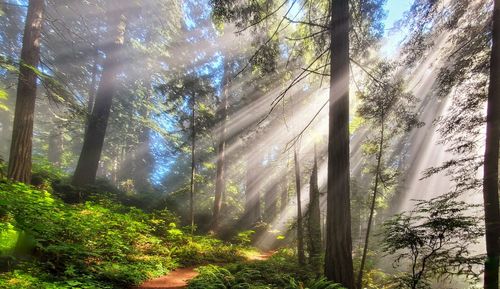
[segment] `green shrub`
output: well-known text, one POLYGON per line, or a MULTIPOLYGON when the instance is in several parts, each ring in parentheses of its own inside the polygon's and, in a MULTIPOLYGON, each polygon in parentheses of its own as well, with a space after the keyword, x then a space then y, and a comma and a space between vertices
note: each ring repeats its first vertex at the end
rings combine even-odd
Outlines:
POLYGON ((189 289, 223 289, 227 288, 248 289, 308 289, 341 289, 342 287, 337 284, 332 283, 322 279, 315 279, 311 273, 301 268, 295 261, 294 256, 287 251, 283 250, 274 255, 268 260, 264 261, 246 262, 229 265, 222 267, 210 265, 199 268, 199 275, 189 282, 189 289))
POLYGON ((45 190, 43 186, 35 187, 3 180, 0 184, 0 252, 8 262, 6 266, 9 272, 0 275, 0 288, 121 288, 139 284, 147 279, 163 275, 178 265, 192 265, 241 261, 244 257, 239 247, 229 244, 208 236, 192 236, 187 229, 177 227, 178 218, 167 210, 158 210, 148 213, 136 208, 125 206, 114 200, 101 196, 85 203, 67 204, 50 192, 50 187, 45 190), (23 238, 27 240, 22 258, 16 252, 23 238), (29 258, 29 262, 20 262, 24 258, 29 258))
MULTIPOLYGON (((41 269, 60 280, 68 279, 77 280, 82 276, 92 276, 96 280, 104 280, 109 283, 124 284, 137 284, 147 279, 164 274, 174 267, 176 263, 172 258, 167 242, 154 234, 154 218, 138 209, 126 207, 103 201, 99 203, 88 202, 84 204, 67 205, 44 190, 38 190, 20 183, 1 182, 0 187, 0 210, 3 216, 0 228, 0 249, 12 247, 13 230, 30 236, 33 240, 32 255, 38 259, 41 269)), ((16 276, 5 276, 10 280, 16 276)), ((19 288, 31 288, 27 285, 19 288)))
POLYGON ((182 239, 178 240, 172 252, 176 259, 179 259, 183 266, 189 266, 201 264, 216 263, 214 264, 237 262, 245 259, 244 255, 239 247, 221 241, 209 236, 193 236, 185 234, 182 239))

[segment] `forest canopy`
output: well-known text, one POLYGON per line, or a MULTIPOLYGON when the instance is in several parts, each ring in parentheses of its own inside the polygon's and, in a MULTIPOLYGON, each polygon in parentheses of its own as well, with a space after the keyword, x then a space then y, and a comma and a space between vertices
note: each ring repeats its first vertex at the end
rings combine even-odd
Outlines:
POLYGON ((309 288, 313 289, 466 288, 499 289, 500 244, 499 164, 500 134, 500 0, 168 0, 102 1, 0 0, 0 288, 309 288))

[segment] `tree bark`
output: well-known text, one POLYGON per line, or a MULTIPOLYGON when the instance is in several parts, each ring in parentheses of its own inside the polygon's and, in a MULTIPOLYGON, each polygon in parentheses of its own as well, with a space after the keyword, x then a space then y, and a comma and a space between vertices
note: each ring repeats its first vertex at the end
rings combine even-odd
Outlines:
POLYGON ((260 208, 260 194, 257 185, 257 175, 255 172, 257 169, 258 162, 256 157, 250 153, 248 153, 246 163, 246 178, 245 201, 245 215, 248 220, 247 227, 251 227, 260 221, 260 217, 261 213, 260 208))
POLYGON ((273 221, 277 214, 277 208, 278 202, 277 204, 278 199, 277 195, 278 189, 278 184, 274 184, 270 187, 266 188, 264 196, 265 200, 264 199, 265 208, 264 217, 264 221, 268 224, 272 224, 273 221))
MULTIPOLYGON (((138 147, 135 152, 134 175, 133 173, 134 183, 134 187, 139 191, 148 191, 151 189, 150 176, 150 172, 152 171, 154 159, 152 154, 150 150, 150 135, 151 129, 147 125, 143 125, 140 130, 138 139, 139 143, 138 147)), ((148 119, 149 115, 146 110, 141 113, 147 117, 148 119)))
POLYGON ((191 233, 194 233, 195 220, 194 209, 194 198, 196 170, 196 123, 196 96, 192 94, 191 99, 191 157, 191 171, 190 190, 189 201, 190 211, 190 215, 191 233))
POLYGON ((72 184, 76 186, 81 186, 94 183, 95 181, 102 150, 108 122, 111 110, 112 100, 116 90, 115 84, 117 76, 119 72, 121 47, 123 46, 126 27, 126 18, 124 14, 114 13, 117 15, 109 15, 109 27, 112 27, 111 36, 114 41, 105 48, 106 57, 103 63, 103 68, 100 82, 96 94, 94 106, 89 121, 88 128, 85 135, 82 149, 76 169, 73 177, 72 184))
POLYGON ((37 87, 37 78, 36 73, 33 69, 37 69, 40 61, 40 51, 41 37, 45 6, 44 0, 30 0, 29 3, 24 32, 18 83, 11 144, 8 168, 8 177, 16 181, 30 183, 31 179, 32 159, 32 145, 34 116, 37 87))
POLYGON ((216 232, 220 224, 220 214, 225 193, 225 158, 226 136, 226 128, 227 114, 228 102, 230 79, 230 75, 229 71, 230 67, 226 60, 224 83, 224 89, 219 107, 220 124, 219 132, 218 149, 216 165, 216 176, 215 193, 213 213, 211 226, 213 231, 216 232))
POLYGON ((61 164, 62 157, 63 151, 63 144, 64 142, 63 133, 62 129, 56 126, 53 130, 50 131, 48 142, 48 161, 54 165, 56 166, 60 166, 61 164))
POLYGON ((490 75, 487 114, 486 134, 486 138, 484 162, 484 170, 483 191, 485 215, 486 233, 486 243, 487 259, 485 263, 484 280, 484 289, 499 289, 500 241, 500 209, 498 188, 499 160, 500 116, 500 0, 494 0, 492 43, 490 66, 490 75))
POLYGON ((310 179, 310 189, 309 216, 308 221, 309 243, 308 249, 309 253, 309 263, 314 273, 321 274, 321 252, 322 248, 321 233, 321 225, 320 202, 320 195, 318 183, 318 167, 317 162, 316 145, 314 148, 314 161, 313 168, 310 179))
POLYGON ((328 150, 328 176, 327 199, 327 222, 325 264, 325 274, 328 279, 341 284, 348 289, 354 289, 354 278, 352 256, 350 198, 349 131, 349 9, 348 0, 331 0, 330 49, 331 60, 330 65, 329 127, 328 150))
POLYGON ((94 62, 92 66, 91 79, 90 87, 89 88, 88 95, 87 112, 89 116, 89 120, 90 122, 90 117, 92 114, 93 109, 96 95, 96 85, 97 81, 98 67, 99 55, 97 50, 96 49, 94 56, 94 62))
POLYGON ((281 190, 280 203, 280 213, 282 218, 285 217, 285 214, 288 203, 288 161, 287 159, 287 164, 284 172, 282 178, 281 190))
POLYGON ((298 157, 296 149, 294 152, 295 174, 296 189, 297 203, 297 240, 298 260, 299 264, 304 265, 305 263, 304 241, 303 224, 302 212, 301 203, 301 190, 300 169, 298 157))

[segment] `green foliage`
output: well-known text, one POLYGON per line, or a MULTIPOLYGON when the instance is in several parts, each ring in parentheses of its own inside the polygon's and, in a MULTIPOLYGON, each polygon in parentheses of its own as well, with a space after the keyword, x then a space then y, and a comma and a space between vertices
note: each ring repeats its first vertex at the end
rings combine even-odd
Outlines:
POLYGON ((198 268, 200 275, 189 282, 189 289, 222 289, 227 288, 250 289, 296 289, 300 288, 305 289, 342 289, 339 285, 327 281, 323 279, 314 279, 311 274, 298 266, 293 255, 288 252, 283 250, 275 254, 268 260, 233 264, 225 267, 210 265, 198 268))
POLYGON ((4 111, 5 112, 10 110, 9 107, 3 102, 6 101, 8 98, 8 94, 4 89, 0 88, 0 111, 4 111))
POLYGON ((182 229, 177 228, 177 218, 166 210, 155 211, 149 214, 132 207, 127 207, 105 198, 74 205, 67 205, 46 190, 34 188, 21 183, 2 181, 0 187, 0 250, 4 259, 9 261, 6 268, 9 272, 0 274, 0 288, 123 288, 166 273, 177 265, 180 259, 185 264, 193 265, 205 262, 229 262, 243 259, 237 247, 209 237, 191 236, 182 229), (28 236, 22 255, 34 259, 28 263, 21 262, 20 242, 21 236, 28 236))
POLYGON ((253 230, 248 230, 240 232, 232 239, 237 243, 243 245, 250 245, 252 242, 252 237, 256 232, 253 230))
POLYGON ((6 177, 7 168, 7 164, 4 160, 2 156, 0 154, 0 179, 4 177, 5 175, 6 177))
POLYGON ((176 244, 172 249, 172 253, 179 261, 184 266, 190 266, 198 264, 217 263, 215 264, 242 261, 244 257, 237 246, 225 243, 209 236, 193 236, 185 234, 183 238, 179 239, 176 244))
POLYGON ((471 252, 472 246, 478 243, 478 239, 483 235, 483 228, 478 224, 482 224, 480 217, 466 215, 474 206, 458 200, 459 194, 448 194, 426 201, 418 201, 411 213, 402 213, 385 222, 383 226, 383 250, 396 256, 395 263, 408 262, 412 270, 397 277, 401 288, 427 288, 431 278, 448 277, 452 275, 463 275, 474 279, 479 278, 474 266, 483 264, 483 256, 473 256, 471 252))
POLYGON ((32 183, 37 185, 42 185, 46 188, 50 187, 52 182, 60 180, 68 176, 64 171, 63 172, 60 168, 56 167, 45 158, 40 156, 34 156, 33 160, 32 175, 32 183))
POLYGON ((160 237, 152 235, 153 229, 150 223, 150 216, 137 209, 102 202, 99 204, 90 202, 73 206, 66 205, 46 191, 35 190, 23 184, 17 183, 1 183, 0 188, 1 201, 0 206, 6 218, 18 230, 30 235, 34 240, 34 245, 32 249, 43 263, 43 268, 50 271, 63 278, 85 275, 92 275, 104 280, 126 284, 136 284, 148 278, 166 273, 170 269, 174 266, 169 250, 162 246, 160 237))

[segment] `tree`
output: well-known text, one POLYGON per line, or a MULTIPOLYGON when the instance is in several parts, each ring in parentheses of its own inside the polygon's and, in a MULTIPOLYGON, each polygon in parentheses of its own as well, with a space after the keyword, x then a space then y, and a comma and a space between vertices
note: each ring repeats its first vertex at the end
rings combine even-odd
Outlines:
POLYGON ((354 289, 354 280, 352 255, 350 196, 349 185, 350 181, 349 148, 349 0, 332 0, 330 8, 331 17, 330 30, 330 53, 331 57, 330 66, 329 122, 328 151, 327 213, 325 267, 325 274, 328 279, 341 284, 348 289, 354 289))
POLYGON ((50 131, 48 138, 48 161, 52 163, 52 164, 56 166, 60 166, 61 165, 62 157, 64 146, 64 138, 63 133, 64 133, 62 129, 56 126, 53 130, 50 131))
POLYGON ((31 179, 32 154, 33 120, 34 120, 35 104, 37 89, 37 71, 40 60, 40 51, 42 27, 44 19, 44 0, 30 0, 29 3, 24 32, 18 83, 11 145, 8 169, 8 177, 16 181, 30 183, 31 179))
POLYGON ((309 193, 310 197, 308 213, 308 228, 309 242, 308 246, 309 258, 309 262, 311 267, 314 272, 319 273, 321 272, 321 254, 322 250, 321 229, 320 199, 320 193, 318 183, 318 164, 317 159, 316 144, 314 147, 314 158, 313 167, 310 178, 310 184, 309 193))
POLYGON ((253 226, 261 220, 261 201, 258 182, 259 182, 258 176, 256 173, 256 169, 259 165, 259 157, 248 153, 246 157, 246 161, 245 190, 245 213, 244 215, 247 220, 247 227, 253 226))
POLYGON ((482 256, 472 256, 471 247, 478 243, 478 239, 483 236, 483 230, 480 225, 480 217, 466 215, 474 206, 458 200, 458 194, 447 194, 427 201, 417 201, 415 209, 408 213, 398 214, 383 224, 383 250, 390 254, 395 254, 395 265, 403 261, 408 261, 410 270, 397 278, 401 287, 414 289, 423 288, 428 288, 428 282, 431 277, 447 277, 455 275, 464 275, 477 280, 479 273, 474 271, 474 266, 482 263, 482 256))
POLYGON ((218 129, 218 138, 216 168, 216 176, 215 193, 213 213, 211 226, 213 231, 217 231, 219 226, 221 209, 225 192, 225 164, 226 132, 226 127, 228 104, 228 100, 230 88, 230 83, 231 77, 229 60, 225 62, 224 69, 224 74, 223 91, 221 94, 221 99, 218 108, 218 116, 220 125, 218 129))
POLYGON ((286 163, 284 171, 282 175, 281 185, 280 206, 280 211, 283 217, 285 213, 288 203, 289 196, 288 187, 288 166, 289 162, 287 157, 286 163))
POLYGON ((486 243, 487 259, 485 264, 484 277, 484 289, 499 289, 500 244, 500 222, 499 185, 499 153, 500 147, 499 143, 500 139, 500 1, 494 0, 493 22, 492 43, 490 62, 490 73, 487 112, 486 137, 483 174, 483 190, 486 231, 486 243))
POLYGON ((96 178, 98 166, 103 146, 114 94, 116 93, 116 79, 120 71, 121 54, 121 49, 124 43, 124 38, 127 25, 126 22, 126 15, 122 12, 113 11, 112 13, 108 13, 108 27, 110 31, 109 39, 113 39, 103 48, 106 54, 106 58, 103 63, 102 73, 100 83, 96 93, 95 102, 84 139, 84 141, 80 157, 73 176, 72 185, 81 186, 94 183, 96 178))
POLYGON ((191 115, 190 123, 191 137, 191 172, 190 181, 189 204, 189 213, 190 219, 191 233, 193 233, 195 224, 194 200, 196 175, 196 115, 196 93, 194 93, 188 97, 190 97, 191 115))
POLYGON ((444 1, 435 1, 427 0, 415 2, 407 18, 408 26, 412 27, 412 36, 405 47, 406 62, 412 64, 426 55, 429 50, 437 48, 435 39, 445 30, 447 35, 447 44, 451 44, 444 55, 446 63, 440 70, 437 88, 438 95, 452 98, 451 105, 447 112, 438 122, 442 142, 450 146, 448 150, 454 154, 454 158, 435 168, 428 169, 427 176, 443 171, 450 175, 455 183, 454 190, 464 192, 474 191, 482 189, 484 200, 487 248, 488 259, 485 264, 485 288, 498 288, 499 223, 500 219, 498 196, 498 106, 498 67, 498 36, 499 30, 498 1, 453 1, 447 5, 442 5, 444 1), (484 156, 478 154, 483 135, 482 130, 486 117, 486 143, 484 156), (483 164, 483 180, 473 177, 483 164), (487 116, 484 116, 484 104, 487 100, 487 116), (431 30, 422 28, 432 22, 431 30), (477 19, 472 26, 469 19, 477 19))
POLYGON ((377 202, 380 196, 388 193, 389 189, 396 178, 396 173, 386 172, 388 166, 384 156, 391 153, 389 144, 399 135, 410 132, 412 129, 421 125, 415 112, 415 97, 410 93, 405 92, 404 81, 394 75, 394 66, 387 63, 381 62, 372 71, 372 76, 369 81, 365 91, 358 91, 359 98, 362 103, 358 108, 358 114, 369 124, 371 133, 367 133, 368 140, 364 142, 363 149, 368 164, 371 160, 370 155, 375 157, 375 164, 373 169, 367 164, 369 172, 373 176, 373 180, 368 219, 360 265, 357 278, 357 288, 362 288, 363 276, 368 249, 370 236, 372 229, 373 221, 377 207, 377 202), (383 183, 383 188, 379 188, 381 183, 383 183))
POLYGON ((299 264, 304 265, 305 263, 304 239, 303 224, 301 197, 301 184, 300 167, 297 150, 294 150, 295 175, 296 190, 297 204, 297 240, 298 260, 299 264))

